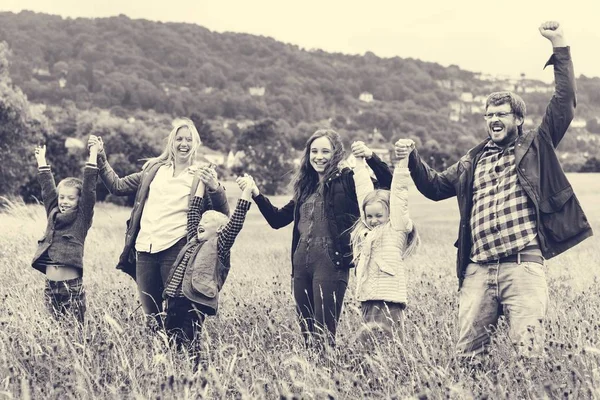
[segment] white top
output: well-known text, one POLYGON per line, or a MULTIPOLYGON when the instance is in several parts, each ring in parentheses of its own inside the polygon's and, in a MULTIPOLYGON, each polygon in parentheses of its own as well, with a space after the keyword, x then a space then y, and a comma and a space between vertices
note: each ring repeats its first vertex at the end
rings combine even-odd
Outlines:
POLYGON ((187 234, 187 212, 189 204, 189 197, 194 176, 186 169, 174 178, 174 167, 165 165, 160 167, 150 185, 147 199, 141 217, 140 228, 135 245, 136 250, 142 252, 156 253, 168 249, 187 234))

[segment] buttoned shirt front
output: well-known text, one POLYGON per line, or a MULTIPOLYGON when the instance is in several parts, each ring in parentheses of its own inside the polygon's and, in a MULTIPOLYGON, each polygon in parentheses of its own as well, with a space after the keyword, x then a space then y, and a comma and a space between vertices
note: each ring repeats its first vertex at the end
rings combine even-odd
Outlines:
POLYGON ((515 161, 515 147, 513 143, 505 147, 500 147, 490 140, 484 148, 475 170, 473 185, 473 205, 470 222, 472 238, 471 259, 475 262, 483 262, 490 261, 514 254, 527 246, 537 235, 535 208, 524 191, 518 180, 515 161))
POLYGON ((156 253, 169 248, 186 235, 187 214, 190 191, 194 176, 186 170, 182 171, 178 176, 174 177, 174 170, 173 166, 163 165, 157 172, 150 186, 147 200, 141 217, 140 228, 135 244, 136 250, 142 252, 156 253))

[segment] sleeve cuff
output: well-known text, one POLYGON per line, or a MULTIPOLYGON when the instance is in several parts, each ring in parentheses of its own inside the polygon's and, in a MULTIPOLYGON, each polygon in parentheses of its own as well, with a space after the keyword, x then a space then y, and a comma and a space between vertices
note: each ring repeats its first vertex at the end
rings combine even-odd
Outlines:
POLYGON ((550 65, 555 65, 557 59, 558 60, 566 60, 570 59, 570 46, 566 46, 564 47, 554 47, 553 49, 553 53, 545 64, 543 69, 550 65))
POLYGON ((204 198, 199 196, 194 196, 192 200, 192 205, 199 206, 203 204, 204 198))
POLYGON ((48 165, 44 166, 38 167, 38 171, 41 172, 47 172, 51 170, 50 166, 48 165))
POLYGON ((213 194, 214 194, 220 191, 221 190, 225 190, 223 186, 222 186, 220 182, 218 182, 218 184, 217 189, 213 190, 212 190, 209 188, 206 189, 208 193, 213 194))
POLYGON ((86 168, 88 167, 96 169, 98 168, 96 163, 94 163, 86 162, 85 166, 86 168))
POLYGON ((250 208, 252 203, 244 199, 238 199, 237 208, 239 208, 245 211, 248 211, 250 208))

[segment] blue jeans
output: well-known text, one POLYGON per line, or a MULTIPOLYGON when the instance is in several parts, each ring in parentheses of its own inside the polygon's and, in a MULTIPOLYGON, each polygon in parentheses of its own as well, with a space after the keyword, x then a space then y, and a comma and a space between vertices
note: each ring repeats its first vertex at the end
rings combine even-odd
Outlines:
POLYGON ((155 316, 158 324, 161 325, 159 314, 163 311, 163 300, 162 296, 164 287, 177 256, 186 243, 186 238, 183 238, 169 248, 157 253, 137 252, 136 273, 136 281, 140 297, 140 300, 144 313, 149 316, 155 316))
POLYGON ((472 263, 467 266, 465 277, 459 296, 459 337, 456 349, 459 356, 468 357, 477 355, 484 352, 490 341, 490 331, 496 327, 500 315, 505 314, 509 325, 509 336, 521 354, 528 356, 538 355, 543 351, 544 331, 543 323, 548 307, 548 289, 546 279, 545 265, 530 262, 519 263, 494 263, 482 264, 472 263))

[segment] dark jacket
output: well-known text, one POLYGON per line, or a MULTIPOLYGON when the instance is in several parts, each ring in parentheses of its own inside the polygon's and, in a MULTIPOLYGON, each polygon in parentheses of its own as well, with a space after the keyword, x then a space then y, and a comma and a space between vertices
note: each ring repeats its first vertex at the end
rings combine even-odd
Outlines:
MULTIPOLYGON (((561 167, 555 150, 562 139, 573 117, 576 104, 574 73, 569 48, 554 48, 554 53, 546 65, 554 65, 555 83, 556 89, 539 127, 519 135, 515 143, 515 159, 518 180, 535 208, 537 219, 537 231, 542 253, 545 258, 549 259, 567 250, 593 234, 592 230, 584 213, 561 167)), ((409 156, 409 167, 417 189, 425 196, 436 201, 457 196, 460 213, 459 237, 455 245, 458 249, 457 262, 457 273, 460 287, 464 278, 464 271, 469 263, 472 240, 470 229, 474 171, 487 140, 472 149, 455 164, 444 171, 439 173, 428 166, 419 156, 416 150, 409 156)))
MULTIPOLYGON (((334 244, 333 248, 328 248, 329 256, 337 269, 345 269, 353 267, 352 258, 353 260, 350 238, 351 228, 360 217, 360 213, 356 193, 352 170, 345 168, 324 184, 324 194, 325 210, 328 222, 330 234, 334 244)), ((291 253, 292 259, 300 238, 300 233, 297 226, 299 221, 299 206, 293 198, 283 208, 277 208, 272 205, 267 197, 260 194, 254 198, 259 209, 270 226, 277 229, 287 226, 290 223, 294 221, 291 253)), ((389 189, 392 179, 392 175, 386 163, 374 154, 367 162, 375 174, 380 188, 389 189)), ((292 277, 293 275, 293 262, 292 264, 292 277)))
MULTIPOLYGON (((101 151, 98 155, 99 174, 104 184, 111 193, 117 195, 125 195, 136 194, 130 218, 127 222, 125 245, 116 268, 128 274, 135 280, 136 274, 135 242, 140 229, 140 223, 142 214, 148 194, 150 185, 158 170, 164 163, 156 161, 148 164, 142 171, 120 178, 114 171, 108 163, 105 152, 101 151)), ((229 207, 224 189, 220 184, 218 189, 214 192, 206 191, 204 203, 206 210, 213 209, 229 216, 229 207)), ((195 192, 199 181, 196 176, 193 181, 190 193, 190 202, 195 192)))
POLYGON ((38 178, 42 191, 42 197, 48 220, 44 237, 38 241, 38 247, 32 262, 32 266, 45 274, 45 265, 41 265, 37 262, 44 252, 48 250, 48 255, 54 263, 77 268, 83 268, 84 242, 92 223, 93 211, 96 199, 96 184, 99 170, 94 166, 87 165, 84 169, 83 184, 77 209, 61 213, 58 207, 58 193, 56 189, 55 180, 49 167, 43 167, 39 169, 38 178))

